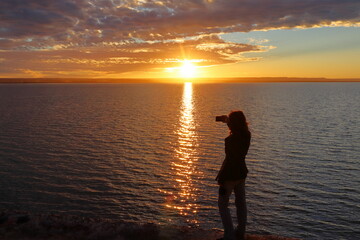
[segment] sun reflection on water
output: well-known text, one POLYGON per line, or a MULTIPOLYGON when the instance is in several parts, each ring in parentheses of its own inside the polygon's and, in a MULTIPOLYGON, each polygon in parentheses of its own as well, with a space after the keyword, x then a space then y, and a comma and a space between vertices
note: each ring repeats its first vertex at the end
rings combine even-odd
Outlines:
POLYGON ((198 207, 197 200, 197 193, 198 189, 195 187, 195 183, 200 173, 196 168, 196 163, 198 159, 197 155, 197 137, 195 129, 194 112, 192 82, 185 82, 184 86, 179 124, 179 127, 176 133, 178 137, 178 142, 175 151, 175 157, 172 163, 172 168, 175 192, 171 194, 168 193, 166 207, 178 210, 179 214, 185 217, 186 223, 198 225, 197 216, 198 207))

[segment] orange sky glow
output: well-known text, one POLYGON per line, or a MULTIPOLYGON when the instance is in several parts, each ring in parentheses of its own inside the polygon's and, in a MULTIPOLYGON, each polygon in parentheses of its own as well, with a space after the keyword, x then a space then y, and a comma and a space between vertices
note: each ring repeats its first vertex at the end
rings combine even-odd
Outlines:
POLYGON ((359 60, 360 50, 360 2, 356 0, 343 1, 333 0, 320 1, 240 0, 190 0, 180 1, 170 0, 164 1, 76 0, 66 0, 50 3, 45 0, 1 0, 0 5, 0 78, 173 78, 191 79, 204 78, 296 77, 305 78, 360 78, 359 60))

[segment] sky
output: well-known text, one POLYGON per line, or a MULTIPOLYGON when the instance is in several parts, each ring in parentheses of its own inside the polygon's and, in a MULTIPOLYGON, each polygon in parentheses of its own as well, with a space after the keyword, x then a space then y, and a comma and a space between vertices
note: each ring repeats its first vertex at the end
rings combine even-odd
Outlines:
POLYGON ((176 78, 268 77, 345 78, 360 78, 360 0, 155 0, 0 0, 0 77, 5 78, 176 78))

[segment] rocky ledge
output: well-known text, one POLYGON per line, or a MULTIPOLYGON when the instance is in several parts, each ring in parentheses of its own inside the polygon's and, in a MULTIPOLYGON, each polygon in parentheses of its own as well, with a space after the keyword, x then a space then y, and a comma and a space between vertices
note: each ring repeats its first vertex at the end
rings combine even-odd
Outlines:
MULTIPOLYGON (((75 216, 48 214, 32 214, 21 212, 10 212, 4 211, 0 213, 0 239, 8 240, 12 239, 33 240, 49 240, 47 239, 56 240, 70 239, 83 240, 174 240, 216 240, 222 236, 222 231, 217 229, 211 229, 207 230, 195 227, 191 227, 168 225, 159 225, 151 223, 143 224, 130 223, 121 221, 111 221, 102 219, 88 218, 75 216)), ((294 238, 290 238, 268 235, 260 235, 248 234, 246 237, 247 240, 295 240, 294 238)))

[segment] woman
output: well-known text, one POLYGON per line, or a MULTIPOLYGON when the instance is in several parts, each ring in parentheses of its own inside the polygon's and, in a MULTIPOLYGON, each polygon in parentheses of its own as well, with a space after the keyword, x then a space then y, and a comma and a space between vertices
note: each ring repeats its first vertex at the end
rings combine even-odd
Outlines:
POLYGON ((218 205, 224 229, 224 240, 232 240, 234 239, 241 240, 245 239, 245 231, 247 216, 247 211, 245 197, 245 180, 247 176, 248 170, 246 166, 245 159, 247 153, 250 145, 251 134, 248 128, 245 116, 242 111, 232 111, 229 115, 226 122, 230 130, 230 135, 225 140, 225 152, 226 156, 221 168, 216 178, 220 187, 219 188, 219 192, 218 205), (228 205, 230 196, 233 190, 235 194, 235 201, 237 212, 238 225, 236 231, 234 229, 228 205))

